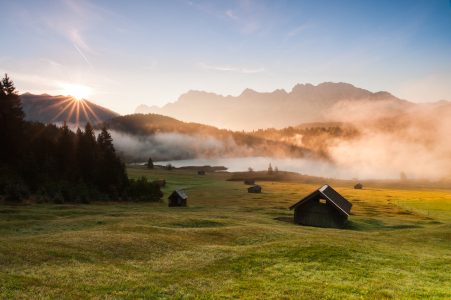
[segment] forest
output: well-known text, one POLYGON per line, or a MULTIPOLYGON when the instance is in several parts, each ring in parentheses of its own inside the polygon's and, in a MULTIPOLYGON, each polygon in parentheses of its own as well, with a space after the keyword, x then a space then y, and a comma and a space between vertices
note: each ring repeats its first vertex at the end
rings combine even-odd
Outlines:
POLYGON ((12 80, 6 74, 0 83, 0 146, 0 195, 8 202, 20 202, 34 194, 38 203, 90 203, 93 199, 103 201, 157 201, 163 196, 158 184, 148 181, 146 177, 136 180, 129 180, 125 166, 116 152, 112 137, 105 126, 101 126, 100 132, 96 138, 93 127, 88 121, 82 131, 79 127, 74 134, 65 123, 60 127, 53 124, 44 124, 40 122, 26 121, 20 98, 12 80))
MULTIPOLYGON (((358 137, 358 129, 351 128, 344 130, 337 126, 328 128, 320 127, 305 129, 290 127, 279 130, 272 128, 247 132, 243 131, 233 131, 191 122, 185 122, 166 116, 155 114, 132 114, 134 115, 118 116, 103 123, 112 131, 122 137, 127 136, 127 141, 119 144, 121 158, 127 162, 144 162, 150 155, 155 161, 164 160, 198 158, 263 157, 328 159, 327 142, 335 138, 348 139, 358 137), (172 137, 176 137, 177 142, 171 145, 172 137), (126 144, 127 148, 123 150, 122 144, 126 144)), ((95 129, 100 130, 102 125, 97 125, 95 129)))

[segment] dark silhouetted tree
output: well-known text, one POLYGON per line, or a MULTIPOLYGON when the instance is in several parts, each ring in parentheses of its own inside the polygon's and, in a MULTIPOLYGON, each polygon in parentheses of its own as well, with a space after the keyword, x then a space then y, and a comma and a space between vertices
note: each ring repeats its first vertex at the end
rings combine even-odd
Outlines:
POLYGON ((13 83, 5 73, 5 77, 1 80, 0 89, 0 161, 7 162, 15 162, 20 159, 20 154, 22 153, 23 143, 24 120, 25 114, 21 105, 21 101, 13 83))
POLYGON ((74 147, 73 142, 74 144, 73 138, 74 139, 73 135, 69 129, 66 122, 64 121, 59 134, 57 144, 57 157, 58 167, 60 175, 62 175, 64 179, 68 179, 72 177, 71 175, 73 171, 74 155, 74 147))
POLYGON ((152 160, 150 156, 148 160, 147 167, 149 169, 154 169, 154 165, 152 160))

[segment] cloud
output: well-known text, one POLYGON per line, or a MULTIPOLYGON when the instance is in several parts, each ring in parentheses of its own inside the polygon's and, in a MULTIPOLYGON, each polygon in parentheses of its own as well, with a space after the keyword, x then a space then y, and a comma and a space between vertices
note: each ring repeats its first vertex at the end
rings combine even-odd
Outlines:
POLYGON ((44 58, 39 58, 42 60, 47 62, 53 66, 59 67, 63 67, 64 66, 52 60, 44 58))
POLYGON ((302 26, 301 26, 293 29, 287 33, 286 32, 286 37, 289 38, 294 36, 311 27, 312 27, 311 25, 307 24, 302 26))
POLYGON ((219 71, 228 71, 241 73, 246 74, 262 73, 267 71, 266 70, 264 67, 256 68, 258 69, 252 69, 244 67, 242 68, 226 66, 220 66, 214 67, 216 66, 210 66, 203 63, 198 63, 199 67, 206 69, 213 69, 219 71))
POLYGON ((230 18, 236 20, 234 19, 238 19, 238 17, 233 14, 232 9, 231 11, 230 9, 226 11, 225 14, 230 17, 230 18))

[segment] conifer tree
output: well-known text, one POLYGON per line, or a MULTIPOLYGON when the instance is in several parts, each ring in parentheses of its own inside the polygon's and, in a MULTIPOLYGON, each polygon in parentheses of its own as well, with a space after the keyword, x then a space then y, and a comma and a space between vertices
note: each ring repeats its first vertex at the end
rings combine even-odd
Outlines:
POLYGON ((15 89, 14 84, 5 73, 5 77, 1 80, 0 89, 0 146, 0 161, 7 162, 14 162, 19 159, 23 144, 23 140, 24 120, 25 114, 22 108, 20 99, 18 93, 15 89))
POLYGON ((73 138, 70 134, 70 131, 65 120, 61 128, 57 143, 57 158, 59 171, 62 176, 66 179, 68 179, 72 171, 73 163, 74 151, 73 146, 73 138))
POLYGON ((149 169, 154 169, 154 165, 152 160, 150 156, 148 160, 147 167, 149 169))

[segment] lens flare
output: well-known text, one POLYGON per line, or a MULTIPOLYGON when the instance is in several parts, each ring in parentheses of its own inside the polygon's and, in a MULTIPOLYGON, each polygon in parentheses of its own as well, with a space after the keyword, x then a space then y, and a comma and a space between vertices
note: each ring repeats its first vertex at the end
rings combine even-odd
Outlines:
POLYGON ((92 92, 91 88, 85 86, 74 84, 64 83, 60 83, 61 87, 63 88, 62 93, 62 95, 69 96, 69 95, 79 100, 83 99, 92 94, 92 92))

